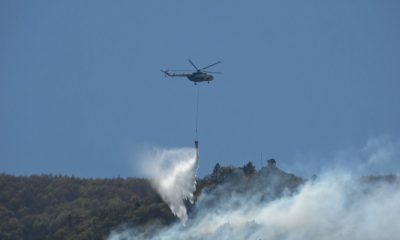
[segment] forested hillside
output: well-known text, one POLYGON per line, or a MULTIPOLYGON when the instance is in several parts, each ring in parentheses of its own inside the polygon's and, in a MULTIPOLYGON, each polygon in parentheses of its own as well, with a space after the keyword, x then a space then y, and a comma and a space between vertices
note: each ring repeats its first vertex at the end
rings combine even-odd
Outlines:
MULTIPOLYGON (((6 174, 0 174, 0 239, 105 239, 111 230, 123 226, 145 227, 147 224, 164 226, 178 220, 152 188, 149 181, 145 179, 125 178, 103 179, 85 179, 67 176, 51 175, 15 176, 6 174)), ((240 168, 215 166, 213 173, 198 181, 196 197, 200 195, 201 191, 205 188, 209 191, 214 191, 216 195, 225 193, 219 191, 215 191, 216 187, 223 184, 228 187, 229 191, 236 191, 249 194, 256 181, 271 182, 271 179, 262 178, 258 176, 270 177, 274 174, 261 174, 263 170, 257 171, 250 161, 249 163, 240 168)), ((274 191, 279 191, 289 186, 293 188, 301 184, 301 179, 283 172, 273 167, 263 169, 273 169, 275 173, 284 178, 278 180, 279 184, 274 191)), ((272 192, 265 192, 266 196, 272 196, 272 192)), ((189 210, 193 208, 188 202, 189 210)))
POLYGON ((175 220, 169 209, 152 189, 148 181, 144 179, 123 178, 107 179, 83 179, 74 177, 46 175, 35 175, 27 177, 18 177, 0 173, 0 240, 10 239, 104 239, 109 233, 110 229, 114 228, 123 223, 137 226, 144 225, 150 221, 154 224, 154 218, 161 224, 166 224, 175 220))
MULTIPOLYGON (((68 176, 50 175, 15 176, 0 173, 0 240, 37 239, 106 239, 112 230, 135 228, 159 227, 169 225, 178 220, 151 186, 149 181, 145 179, 125 178, 101 179, 85 179, 68 176)), ((196 208, 222 206, 232 196, 240 196, 261 202, 269 201, 284 195, 293 195, 306 180, 278 169, 275 160, 271 159, 266 167, 256 170, 251 162, 241 167, 224 167, 216 164, 213 172, 198 181, 194 205, 187 203, 187 207, 190 215, 196 214, 196 208), (207 198, 197 201, 206 194, 207 198)), ((361 178, 362 182, 370 184, 377 182, 397 182, 397 178, 394 174, 385 176, 372 176, 361 178)))

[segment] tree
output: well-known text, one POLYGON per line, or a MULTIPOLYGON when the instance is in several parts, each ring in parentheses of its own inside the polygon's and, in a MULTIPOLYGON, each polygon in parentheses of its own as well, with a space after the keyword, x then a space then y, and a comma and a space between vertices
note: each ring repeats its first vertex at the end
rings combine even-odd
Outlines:
POLYGON ((221 167, 219 163, 216 163, 216 165, 214 167, 212 175, 216 176, 218 173, 221 167))
POLYGON ((253 175, 251 174, 255 173, 255 167, 251 161, 250 160, 247 164, 242 167, 243 172, 247 175, 253 175))

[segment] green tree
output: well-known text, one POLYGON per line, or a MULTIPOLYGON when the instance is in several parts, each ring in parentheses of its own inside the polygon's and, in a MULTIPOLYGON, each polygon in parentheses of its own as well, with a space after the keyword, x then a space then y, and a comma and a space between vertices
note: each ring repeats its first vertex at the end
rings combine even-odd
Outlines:
POLYGON ((250 160, 247 164, 242 167, 243 172, 247 175, 251 175, 255 173, 256 170, 255 167, 251 161, 250 160))

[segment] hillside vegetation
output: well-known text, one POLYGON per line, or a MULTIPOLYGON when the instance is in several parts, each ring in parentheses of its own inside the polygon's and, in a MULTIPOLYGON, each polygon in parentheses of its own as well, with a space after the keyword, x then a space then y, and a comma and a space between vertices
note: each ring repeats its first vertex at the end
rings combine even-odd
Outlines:
MULTIPOLYGON (((0 239, 4 240, 33 239, 106 239, 111 230, 128 227, 142 228, 166 226, 178 221, 158 195, 152 188, 149 181, 145 179, 125 178, 103 179, 85 179, 67 176, 49 175, 15 176, 0 173, 0 239)), ((203 195, 212 196, 202 200, 201 204, 209 206, 218 206, 219 202, 234 194, 239 194, 260 201, 268 201, 283 195, 295 193, 305 180, 292 174, 287 173, 277 168, 275 160, 271 159, 265 167, 257 171, 251 162, 242 167, 224 167, 216 164, 213 172, 198 181, 195 199, 200 199, 203 195)), ((383 177, 365 177, 363 181, 374 182, 383 180, 388 181, 396 180, 395 176, 391 175, 383 177)), ((194 205, 187 203, 189 214, 196 214, 196 201, 194 205)))
POLYGON ((123 223, 135 225, 144 225, 156 219, 161 224, 168 224, 175 220, 169 209, 152 189, 148 181, 144 179, 123 178, 107 179, 84 179, 66 176, 36 175, 25 177, 18 177, 5 174, 0 174, 0 240, 10 239, 104 239, 109 233, 110 229, 114 228, 123 223))

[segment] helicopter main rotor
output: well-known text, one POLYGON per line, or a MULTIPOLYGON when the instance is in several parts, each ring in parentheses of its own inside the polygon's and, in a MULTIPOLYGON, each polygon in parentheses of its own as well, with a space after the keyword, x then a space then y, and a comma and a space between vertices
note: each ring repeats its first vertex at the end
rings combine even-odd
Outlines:
POLYGON ((198 72, 212 73, 219 74, 222 72, 205 71, 205 69, 207 69, 211 67, 220 63, 222 62, 220 61, 216 62, 205 67, 199 69, 190 59, 188 59, 189 62, 197 71, 198 72))

